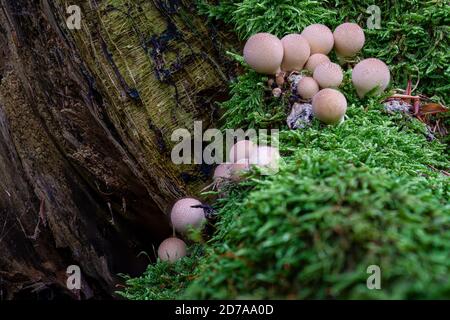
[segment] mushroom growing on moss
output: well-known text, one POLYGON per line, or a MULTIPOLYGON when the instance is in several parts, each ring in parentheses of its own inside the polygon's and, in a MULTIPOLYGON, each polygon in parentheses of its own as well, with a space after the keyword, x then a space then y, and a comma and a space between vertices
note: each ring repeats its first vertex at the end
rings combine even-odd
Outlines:
POLYGON ((175 262, 180 259, 186 256, 186 246, 185 242, 180 239, 172 237, 163 241, 160 245, 158 249, 158 257, 163 261, 167 261, 171 263, 175 262))
POLYGON ((333 89, 328 88, 320 90, 313 98, 312 101, 312 108, 314 116, 318 119, 327 124, 334 124, 338 123, 342 121, 346 111, 347 107, 347 102, 345 97, 340 91, 333 89))
POLYGON ((282 93, 282 92, 281 88, 274 88, 272 91, 272 93, 273 97, 277 98, 281 97, 282 93))
POLYGON ((289 34, 282 38, 281 41, 283 45, 284 51, 284 56, 282 61, 281 68, 284 71, 300 71, 303 67, 308 59, 310 55, 310 47, 308 41, 304 37, 299 34, 289 34))
POLYGON ((280 155, 278 149, 274 147, 268 146, 258 146, 253 152, 250 156, 249 160, 249 164, 257 166, 259 169, 266 170, 268 169, 270 173, 278 170, 279 161, 280 159, 280 155))
POLYGON ((205 216, 203 208, 199 207, 203 204, 196 199, 192 198, 184 198, 177 201, 173 207, 171 211, 171 221, 173 226, 177 231, 182 233, 187 231, 191 227, 197 229, 201 228, 205 220, 205 216))
POLYGON ((389 84, 390 80, 390 73, 389 69, 386 64, 382 61, 378 59, 374 58, 371 58, 360 61, 354 68, 352 72, 352 82, 356 89, 358 95, 361 99, 368 93, 378 87, 375 94, 380 94, 386 89, 389 84))
POLYGON ((334 44, 336 52, 338 56, 345 57, 352 57, 358 53, 363 47, 365 42, 365 37, 363 29, 359 25, 355 23, 343 23, 336 28, 333 34, 334 38, 334 44))
POLYGON ((222 180, 226 180, 230 178, 230 164, 224 163, 223 164, 219 164, 216 168, 213 175, 213 179, 216 181, 222 180))
POLYGON ((297 87, 297 91, 298 95, 304 99, 311 99, 319 90, 319 86, 318 84, 313 78, 309 77, 304 77, 298 82, 297 87))
POLYGON ((269 33, 257 33, 249 38, 246 43, 243 51, 244 59, 250 66, 252 68, 259 73, 265 74, 274 75, 280 71, 280 67, 283 59, 284 51, 282 42, 275 36, 269 33))
POLYGON ((311 54, 320 53, 327 55, 332 49, 334 44, 334 39, 333 34, 330 29, 326 26, 322 24, 312 24, 304 29, 301 35, 308 41, 311 50, 311 54))
POLYGON ((229 157, 230 161, 234 163, 242 159, 248 159, 250 155, 253 151, 255 147, 254 143, 252 141, 248 140, 240 140, 234 144, 230 151, 230 153, 229 157))
POLYGON ((338 64, 330 62, 325 62, 318 65, 315 69, 313 76, 314 80, 318 83, 321 88, 337 88, 342 83, 343 77, 343 73, 341 68, 338 64))
POLYGON ((249 160, 245 158, 244 158, 237 161, 230 166, 230 172, 231 180, 235 182, 239 182, 242 181, 244 173, 249 170, 249 160))
POLYGON ((305 67, 308 71, 313 72, 317 66, 324 62, 330 62, 330 60, 328 56, 324 54, 320 53, 316 53, 316 54, 311 55, 308 60, 305 67))
POLYGON ((224 184, 231 179, 231 165, 226 163, 222 163, 224 164, 219 164, 216 168, 214 172, 213 178, 214 182, 213 185, 215 189, 220 190, 224 184))

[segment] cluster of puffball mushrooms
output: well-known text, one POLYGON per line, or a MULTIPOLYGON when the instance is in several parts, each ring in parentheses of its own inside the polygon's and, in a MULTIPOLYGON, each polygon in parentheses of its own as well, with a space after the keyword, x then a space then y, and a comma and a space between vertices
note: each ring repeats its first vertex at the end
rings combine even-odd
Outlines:
MULTIPOLYGON (((252 166, 256 166, 262 171, 270 172, 277 169, 280 156, 278 149, 271 146, 258 146, 250 140, 240 140, 233 145, 229 153, 229 162, 220 164, 216 168, 214 172, 214 185, 217 189, 221 189, 228 184, 242 181, 245 176, 245 172, 249 171, 252 166)), ((187 233, 190 229, 201 230, 206 222, 207 213, 211 208, 194 198, 184 198, 177 201, 172 208, 170 215, 171 223, 175 231, 182 235, 187 233)), ((174 262, 186 256, 186 245, 184 241, 176 237, 170 237, 162 242, 158 249, 158 258, 163 261, 174 262)))
MULTIPOLYGON (((336 124, 343 121, 347 108, 347 101, 344 95, 337 89, 343 81, 343 71, 339 64, 331 62, 328 55, 334 47, 340 64, 351 62, 365 44, 364 30, 354 23, 345 23, 338 26, 333 33, 326 25, 314 24, 306 27, 301 34, 290 34, 280 39, 270 33, 259 33, 250 37, 244 46, 244 58, 248 65, 259 73, 272 76, 268 83, 275 97, 281 96, 289 83, 288 89, 297 99, 292 108, 291 120, 288 116, 288 124, 290 128, 296 128, 297 121, 306 115, 313 116, 327 124, 336 124)), ((218 165, 214 173, 214 184, 218 189, 225 183, 239 182, 244 177, 242 173, 249 170, 252 164, 262 168, 275 169, 280 158, 278 149, 267 146, 258 146, 249 140, 240 140, 230 150, 229 158, 230 162, 218 165)), ((385 63, 375 58, 369 58, 361 61, 354 66, 352 73, 352 82, 360 99, 370 92, 380 93, 386 89, 390 81, 390 72, 385 63)), ((185 234, 190 228, 201 229, 205 222, 205 207, 199 200, 192 198, 184 198, 177 201, 171 211, 170 217, 173 228, 180 234, 185 234)), ((175 262, 186 255, 186 243, 175 236, 162 241, 158 249, 158 256, 162 261, 175 262)))
MULTIPOLYGON (((343 121, 347 107, 347 102, 345 97, 338 89, 343 80, 343 71, 340 65, 353 61, 359 51, 363 48, 365 41, 364 30, 356 23, 343 23, 332 32, 327 26, 320 24, 314 24, 307 27, 299 34, 289 34, 280 39, 270 33, 259 33, 250 37, 244 46, 244 58, 247 64, 257 72, 271 76, 268 83, 275 97, 280 97, 287 84, 297 102, 293 106, 291 115, 294 119, 288 118, 288 124, 291 129, 295 128, 295 116, 305 111, 326 124, 335 124, 343 121), (330 61, 328 55, 334 47, 339 64, 330 61)), ((360 99, 370 92, 375 94, 380 93, 386 89, 390 81, 390 71, 384 62, 375 58, 369 58, 361 61, 354 66, 352 73, 352 82, 360 99)))

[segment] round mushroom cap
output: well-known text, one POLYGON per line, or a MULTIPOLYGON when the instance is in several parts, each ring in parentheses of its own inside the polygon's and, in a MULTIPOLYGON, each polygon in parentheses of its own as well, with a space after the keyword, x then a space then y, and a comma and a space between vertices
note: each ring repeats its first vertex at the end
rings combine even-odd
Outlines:
POLYGON ((312 108, 314 116, 318 119, 327 124, 335 124, 340 122, 343 118, 345 114, 347 107, 347 102, 345 97, 340 91, 333 89, 328 88, 320 90, 313 98, 312 101, 312 108))
POLYGON ((333 34, 330 29, 326 26, 322 24, 312 24, 304 29, 301 35, 308 41, 311 50, 311 54, 320 53, 327 55, 332 49, 334 44, 334 39, 333 34))
POLYGON ((158 257, 163 261, 167 261, 172 263, 186 256, 186 246, 185 242, 180 239, 172 237, 163 241, 160 245, 158 249, 158 257))
POLYGON ((341 68, 338 64, 330 62, 325 62, 318 65, 315 69, 313 76, 314 80, 318 83, 321 88, 337 88, 342 83, 343 77, 343 73, 341 68))
POLYGON ((305 68, 311 72, 314 72, 315 68, 320 64, 324 62, 330 62, 330 60, 328 56, 324 54, 320 53, 317 53, 310 56, 306 64, 305 68))
POLYGON ((230 151, 229 158, 232 163, 236 162, 242 159, 248 159, 250 155, 255 147, 254 143, 252 141, 248 140, 241 140, 236 143, 233 146, 230 151))
POLYGON ((277 88, 279 87, 275 88, 272 90, 272 94, 275 98, 279 98, 282 94, 282 92, 281 88, 277 88))
POLYGON ((249 160, 245 158, 239 160, 232 164, 231 165, 230 174, 231 176, 231 180, 237 182, 242 181, 244 173, 249 170, 250 166, 249 165, 249 160))
POLYGON ((284 51, 282 42, 275 36, 269 33, 257 33, 249 38, 246 43, 243 52, 245 61, 257 72, 265 74, 273 75, 279 72, 283 57, 284 51))
POLYGON ((280 157, 279 151, 277 148, 269 146, 258 146, 253 152, 250 156, 249 161, 250 165, 254 165, 262 169, 268 169, 272 171, 277 171, 279 163, 280 157))
POLYGON ((283 45, 284 51, 284 55, 281 67, 282 71, 300 71, 303 67, 308 59, 310 55, 310 48, 309 44, 305 38, 299 34, 289 34, 282 38, 281 41, 283 45))
POLYGON ((386 89, 389 84, 390 80, 390 73, 389 69, 386 64, 382 61, 378 59, 374 58, 371 58, 360 61, 354 68, 352 72, 352 82, 355 87, 359 97, 362 98, 369 92, 378 87, 376 94, 380 94, 386 89))
POLYGON ((196 199, 192 198, 185 198, 177 201, 173 207, 171 213, 171 220, 172 224, 177 231, 181 233, 186 232, 190 227, 198 229, 202 227, 204 221, 206 220, 203 208, 195 208, 192 206, 198 206, 203 204, 196 199))
POLYGON ((336 52, 341 56, 346 57, 351 57, 355 55, 363 48, 365 41, 365 37, 363 29, 359 25, 355 23, 343 23, 336 28, 333 34, 334 38, 334 44, 336 52))
POLYGON ((230 178, 230 164, 222 163, 224 164, 219 164, 215 169, 214 174, 213 176, 214 180, 222 179, 226 179, 225 180, 230 178))
POLYGON ((304 77, 298 82, 297 87, 297 93, 304 99, 311 99, 319 90, 319 86, 318 84, 313 78, 309 77, 304 77))

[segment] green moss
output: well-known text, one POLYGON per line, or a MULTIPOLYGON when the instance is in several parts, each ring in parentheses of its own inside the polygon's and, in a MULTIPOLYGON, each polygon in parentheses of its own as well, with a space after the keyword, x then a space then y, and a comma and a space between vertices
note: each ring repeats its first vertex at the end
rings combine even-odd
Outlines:
POLYGON ((136 278, 132 278, 127 275, 119 275, 127 282, 127 287, 122 291, 116 292, 121 296, 133 300, 150 300, 175 299, 184 293, 187 284, 193 280, 193 275, 194 271, 197 266, 197 256, 202 254, 203 249, 197 245, 190 248, 190 256, 186 257, 174 264, 160 261, 155 264, 150 264, 147 271, 143 276, 136 278))
MULTIPOLYGON (((342 89, 349 103, 348 119, 339 126, 325 126, 316 121, 306 130, 288 131, 284 123, 286 101, 272 99, 265 89, 266 78, 249 70, 231 85, 231 99, 221 105, 226 113, 222 120, 224 128, 249 127, 277 127, 281 128, 280 147, 284 162, 277 175, 261 177, 255 172, 244 182, 232 189, 228 197, 215 203, 220 215, 216 233, 201 251, 169 268, 162 264, 151 265, 142 278, 130 279, 126 296, 133 299, 156 298, 383 298, 393 299, 414 298, 450 298, 450 179, 440 171, 449 169, 448 146, 438 140, 428 141, 426 125, 407 116, 386 114, 377 99, 358 100, 351 83, 348 69, 342 89), (371 265, 381 266, 382 290, 367 290, 367 268, 371 265), (176 269, 180 276, 178 280, 172 271, 176 269)), ((380 4, 382 19, 382 30, 365 30, 368 42, 362 55, 379 57, 387 62, 393 71, 393 87, 404 87, 408 75, 420 74, 419 90, 447 103, 450 75, 449 25, 450 7, 443 1, 386 1, 380 4)), ((333 27, 345 20, 361 22, 368 18, 364 11, 373 1, 329 1, 321 6, 312 1, 225 0, 218 5, 209 5, 203 1, 199 7, 213 18, 232 22, 237 32, 243 39, 258 31, 271 31, 279 35, 300 30, 308 23, 321 22, 333 27)))
POLYGON ((340 126, 322 128, 316 123, 314 128, 304 131, 283 132, 281 139, 285 163, 278 174, 272 177, 252 180, 243 189, 235 191, 226 201, 222 210, 218 233, 211 242, 213 250, 202 260, 197 272, 201 275, 188 288, 186 296, 198 298, 237 298, 241 297, 264 298, 430 298, 450 295, 450 231, 448 227, 450 222, 450 189, 448 178, 428 167, 447 167, 449 163, 442 156, 443 144, 431 143, 407 121, 383 115, 375 106, 367 110, 353 106, 349 113, 350 119, 340 126), (371 291, 366 288, 367 268, 371 264, 380 265, 382 272, 382 291, 371 291))
POLYGON ((450 103, 448 92, 450 88, 450 4, 444 0, 428 1, 414 0, 394 1, 381 1, 375 3, 380 8, 381 18, 381 29, 368 29, 366 25, 370 14, 366 12, 367 8, 374 4, 373 0, 354 1, 350 0, 322 1, 300 0, 226 0, 220 1, 220 5, 212 5, 206 0, 201 0, 200 8, 212 18, 230 22, 234 27, 241 39, 245 40, 253 34, 259 32, 270 32, 280 37, 286 34, 300 31, 309 24, 316 23, 322 23, 328 26, 333 30, 338 25, 346 21, 356 22, 363 26, 366 36, 366 42, 362 54, 366 57, 378 57, 387 63, 391 70, 397 86, 405 88, 408 75, 415 80, 420 79, 420 88, 424 93, 450 103))

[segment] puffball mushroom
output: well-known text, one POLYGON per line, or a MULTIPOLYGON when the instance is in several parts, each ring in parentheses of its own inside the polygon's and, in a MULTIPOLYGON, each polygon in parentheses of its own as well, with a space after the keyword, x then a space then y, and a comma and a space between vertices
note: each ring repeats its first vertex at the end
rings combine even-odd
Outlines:
POLYGON ((314 72, 315 68, 320 64, 324 62, 330 62, 330 60, 328 56, 321 53, 317 53, 310 56, 306 64, 305 68, 311 72, 314 72))
POLYGON ((219 182, 222 180, 226 180, 230 179, 230 164, 223 163, 218 165, 215 170, 214 173, 213 177, 214 181, 219 182))
POLYGON ((177 201, 173 207, 171 213, 171 220, 172 224, 177 231, 182 233, 187 231, 190 227, 198 229, 202 227, 203 222, 206 220, 203 208, 199 207, 195 208, 194 206, 199 206, 203 204, 196 199, 192 198, 184 198, 177 201))
POLYGON ((352 57, 360 51, 364 45, 365 41, 365 37, 363 29, 359 25, 355 23, 343 23, 336 28, 333 34, 334 38, 334 44, 336 52, 339 56, 346 57, 352 57))
POLYGON ((285 71, 300 71, 303 67, 308 59, 310 55, 310 47, 308 41, 304 37, 299 34, 289 34, 282 38, 281 41, 283 45, 284 51, 284 55, 281 66, 281 69, 285 71))
POLYGON ((345 97, 340 91, 333 89, 327 88, 319 91, 312 99, 312 110, 315 117, 323 122, 327 124, 335 124, 341 122, 345 114, 347 107, 347 102, 345 97))
POLYGON ((279 98, 282 94, 282 90, 279 88, 275 88, 272 90, 272 94, 275 98, 279 98))
POLYGON ((253 151, 255 147, 254 143, 252 141, 248 140, 241 140, 234 144, 230 151, 230 153, 229 157, 230 161, 234 163, 242 159, 248 159, 250 155, 253 151))
POLYGON ((386 64, 382 61, 378 59, 374 58, 371 58, 360 61, 354 68, 352 72, 352 82, 356 89, 358 95, 361 99, 369 92, 378 86, 377 95, 384 91, 387 87, 390 81, 390 73, 389 69, 386 64))
POLYGON ((175 237, 171 237, 163 241, 160 245, 158 249, 158 257, 163 261, 167 261, 172 263, 186 256, 186 246, 185 242, 175 237))
POLYGON ((312 24, 304 29, 301 35, 308 41, 311 50, 311 54, 320 53, 327 55, 332 49, 334 44, 334 39, 333 34, 330 29, 326 26, 322 24, 312 24))
POLYGON ((276 80, 275 81, 278 87, 282 87, 283 86, 285 82, 285 78, 283 73, 279 73, 276 77, 276 80))
POLYGON ((245 158, 241 159, 234 163, 230 165, 230 172, 231 180, 235 182, 237 182, 242 181, 243 175, 246 171, 248 171, 250 167, 249 164, 249 160, 245 158))
POLYGON ((250 156, 249 161, 249 165, 254 165, 262 169, 268 169, 274 171, 278 170, 278 166, 280 158, 279 152, 277 148, 269 146, 258 146, 253 152, 250 156))
POLYGON ((318 65, 315 69, 313 76, 314 80, 318 83, 321 88, 337 88, 342 83, 343 77, 343 73, 341 68, 338 64, 330 62, 325 62, 318 65))
POLYGON ((247 41, 244 47, 243 53, 245 61, 256 71, 259 73, 265 74, 274 75, 280 71, 280 68, 283 58, 284 51, 282 42, 275 36, 269 33, 258 33, 251 36, 247 41))
POLYGON ((318 84, 313 78, 309 77, 304 77, 298 82, 297 87, 297 93, 304 99, 311 99, 319 90, 319 86, 318 84))
MULTIPOLYGON (((224 185, 225 186, 231 179, 231 164, 225 163, 221 164, 219 164, 215 169, 213 177, 214 182, 213 184, 214 188, 220 191, 224 185)), ((218 196, 221 196, 220 192, 218 196)))

